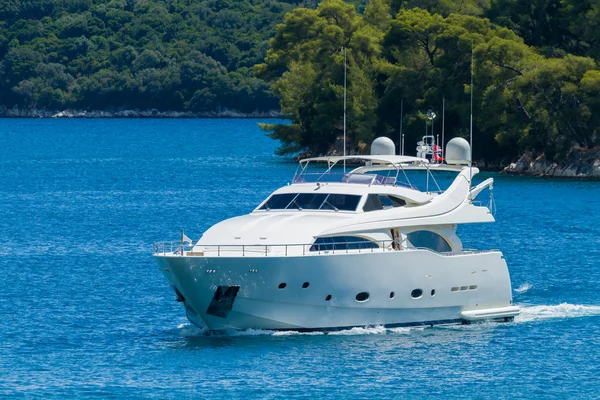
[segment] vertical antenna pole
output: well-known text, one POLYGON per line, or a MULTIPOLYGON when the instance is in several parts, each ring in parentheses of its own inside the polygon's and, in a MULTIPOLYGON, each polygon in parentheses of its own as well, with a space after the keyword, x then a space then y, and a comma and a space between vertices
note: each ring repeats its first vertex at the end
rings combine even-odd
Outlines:
POLYGON ((400 150, 400 154, 403 155, 404 155, 404 151, 403 134, 403 99, 401 99, 401 111, 400 130, 399 144, 400 150))
POLYGON ((346 50, 343 46, 342 48, 344 52, 344 127, 343 148, 343 152, 344 160, 343 164, 344 170, 344 174, 346 171, 346 158, 345 160, 346 154, 346 96, 347 98, 346 89, 346 83, 347 75, 346 77, 347 72, 346 71, 347 67, 346 50))
POLYGON ((472 41, 472 46, 471 69, 471 82, 470 89, 471 93, 470 116, 470 180, 469 184, 472 185, 472 175, 473 153, 473 84, 474 78, 473 80, 474 70, 474 41, 472 41))
POLYGON ((404 134, 402 134, 402 154, 403 156, 405 151, 404 140, 404 134))
POLYGON ((445 96, 443 99, 443 110, 442 129, 442 140, 441 144, 442 146, 441 148, 442 150, 441 155, 442 153, 442 157, 445 161, 445 96))

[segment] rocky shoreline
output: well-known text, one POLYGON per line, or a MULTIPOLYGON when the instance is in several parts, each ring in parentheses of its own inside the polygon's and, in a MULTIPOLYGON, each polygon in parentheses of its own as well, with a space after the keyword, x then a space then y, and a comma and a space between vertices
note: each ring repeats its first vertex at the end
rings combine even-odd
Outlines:
MULTIPOLYGON (((257 111, 249 113, 225 109, 203 112, 177 111, 160 111, 155 109, 145 110, 95 110, 91 111, 70 109, 59 111, 39 109, 20 109, 16 107, 9 109, 0 105, 0 118, 168 118, 281 118, 281 113, 278 109, 262 112, 257 111)), ((573 148, 564 162, 549 161, 544 154, 537 156, 530 152, 523 154, 518 161, 503 168, 496 165, 483 167, 484 170, 501 170, 503 174, 513 175, 558 178, 600 180, 600 146, 592 149, 573 148)), ((340 139, 332 148, 330 156, 338 151, 341 155, 342 144, 340 139)), ((296 160, 312 156, 309 151, 296 156, 296 160)), ((357 152, 349 152, 353 154, 357 152)))
POLYGON ((589 149, 574 148, 569 154, 565 162, 559 163, 547 160, 544 154, 536 157, 531 153, 526 153, 515 163, 511 163, 508 167, 504 168, 503 173, 514 175, 561 178, 600 180, 600 147, 589 149))
POLYGON ((64 110, 24 109, 15 108, 9 109, 0 105, 0 118, 280 118, 282 113, 278 110, 272 110, 265 112, 256 111, 250 113, 246 113, 234 110, 223 109, 205 112, 175 111, 160 111, 155 109, 143 110, 95 110, 91 111, 70 109, 64 110))

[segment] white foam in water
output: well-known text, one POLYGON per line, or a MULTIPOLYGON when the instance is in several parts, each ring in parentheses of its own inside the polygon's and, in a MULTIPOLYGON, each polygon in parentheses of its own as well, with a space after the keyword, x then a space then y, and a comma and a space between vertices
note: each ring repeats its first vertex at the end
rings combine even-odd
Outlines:
POLYGON ((425 329, 425 327, 412 327, 386 328, 382 326, 362 327, 356 327, 345 330, 328 332, 316 331, 309 332, 287 331, 281 331, 254 329, 222 331, 217 333, 212 332, 205 328, 201 329, 191 324, 184 323, 177 326, 179 335, 186 337, 197 336, 228 336, 232 337, 255 336, 295 336, 300 335, 305 336, 326 335, 324 334, 348 336, 363 335, 374 335, 397 334, 407 334, 411 332, 425 329))
POLYGON ((336 331, 328 333, 331 335, 344 335, 348 336, 355 335, 373 335, 396 334, 405 334, 410 333, 411 329, 424 329, 422 328, 386 328, 380 325, 379 326, 365 327, 356 327, 346 330, 336 331))
POLYGON ((308 332, 288 331, 274 331, 271 336, 285 336, 306 335, 324 335, 324 332, 314 331, 316 332, 308 332))
POLYGON ((241 331, 228 332, 228 335, 237 336, 251 336, 260 335, 283 336, 287 336, 306 335, 310 336, 319 335, 339 335, 343 336, 366 335, 404 334, 408 334, 413 330, 423 330, 425 327, 407 328, 386 328, 380 325, 381 326, 363 327, 356 327, 349 329, 338 331, 325 332, 319 331, 308 332, 288 331, 253 330, 253 329, 241 331))
MULTIPOLYGON (((402 334, 408 334, 413 331, 420 331, 428 327, 413 327, 385 328, 384 326, 358 327, 339 331, 325 332, 318 331, 310 332, 286 331, 280 331, 257 329, 250 329, 237 331, 233 330, 224 332, 214 333, 205 328, 201 329, 191 324, 181 324, 177 327, 181 336, 230 336, 234 337, 253 336, 285 336, 308 335, 308 336, 329 334, 328 335, 348 336, 371 335, 402 334)), ((586 305, 576 305, 565 303, 557 305, 521 306, 521 313, 515 318, 515 322, 520 323, 551 319, 572 318, 592 316, 600 316, 600 306, 586 305)), ((449 327, 457 329, 464 329, 470 326, 455 325, 449 327)), ((530 284, 524 284, 522 287, 526 285, 530 288, 530 284)), ((496 323, 489 322, 490 326, 496 323)), ((475 324, 480 327, 483 324, 475 324)))
POLYGON ((524 293, 531 289, 533 287, 531 284, 527 283, 523 283, 523 284, 518 287, 519 288, 514 289, 515 292, 520 293, 524 293))
POLYGON ((183 337, 198 336, 207 335, 210 331, 206 328, 199 328, 192 324, 188 324, 184 323, 177 326, 179 336, 185 336, 183 337))
POLYGON ((276 331, 271 330, 255 329, 248 329, 244 330, 235 330, 223 332, 225 336, 258 336, 273 335, 276 331))
POLYGON ((330 335, 372 335, 387 334, 387 329, 380 325, 381 326, 365 327, 356 327, 346 330, 331 332, 330 335))
POLYGON ((572 318, 592 316, 600 316, 600 306, 580 305, 576 305, 565 303, 561 303, 563 304, 550 306, 546 305, 536 306, 527 306, 521 308, 521 314, 515 318, 515 322, 526 322, 535 321, 558 318, 572 318))

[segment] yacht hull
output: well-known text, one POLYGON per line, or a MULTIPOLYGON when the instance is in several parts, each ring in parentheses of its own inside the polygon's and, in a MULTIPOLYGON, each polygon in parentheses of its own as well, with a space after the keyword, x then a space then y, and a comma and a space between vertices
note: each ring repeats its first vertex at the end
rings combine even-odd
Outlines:
POLYGON ((164 255, 156 256, 160 269, 185 307, 188 319, 195 325, 213 330, 244 329, 293 330, 303 331, 318 330, 334 330, 360 326, 406 326, 460 323, 488 319, 507 319, 518 314, 518 308, 511 305, 512 297, 510 278, 506 264, 500 252, 442 254, 424 250, 410 250, 368 253, 320 254, 303 256, 233 257, 221 257, 164 255))

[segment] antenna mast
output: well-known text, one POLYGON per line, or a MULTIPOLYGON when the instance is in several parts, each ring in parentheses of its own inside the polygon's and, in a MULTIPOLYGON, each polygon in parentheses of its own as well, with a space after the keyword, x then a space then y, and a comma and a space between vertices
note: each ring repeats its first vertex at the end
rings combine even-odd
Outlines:
POLYGON ((344 118, 344 126, 343 147, 343 151, 344 161, 343 165, 344 169, 344 174, 346 171, 346 158, 345 160, 346 154, 346 96, 347 98, 346 89, 346 77, 347 71, 346 73, 347 67, 346 50, 343 46, 342 49, 344 52, 344 118))
POLYGON ((443 98, 443 102, 442 129, 442 138, 441 147, 442 153, 442 157, 445 161, 445 97, 443 98))
POLYGON ((400 155, 404 155, 404 149, 403 130, 403 99, 401 99, 401 112, 400 131, 399 143, 400 151, 400 155))
POLYGON ((470 90, 471 94, 470 115, 470 179, 469 184, 472 185, 472 176, 473 154, 473 91, 474 57, 474 41, 472 41, 472 46, 471 69, 471 81, 470 90))

